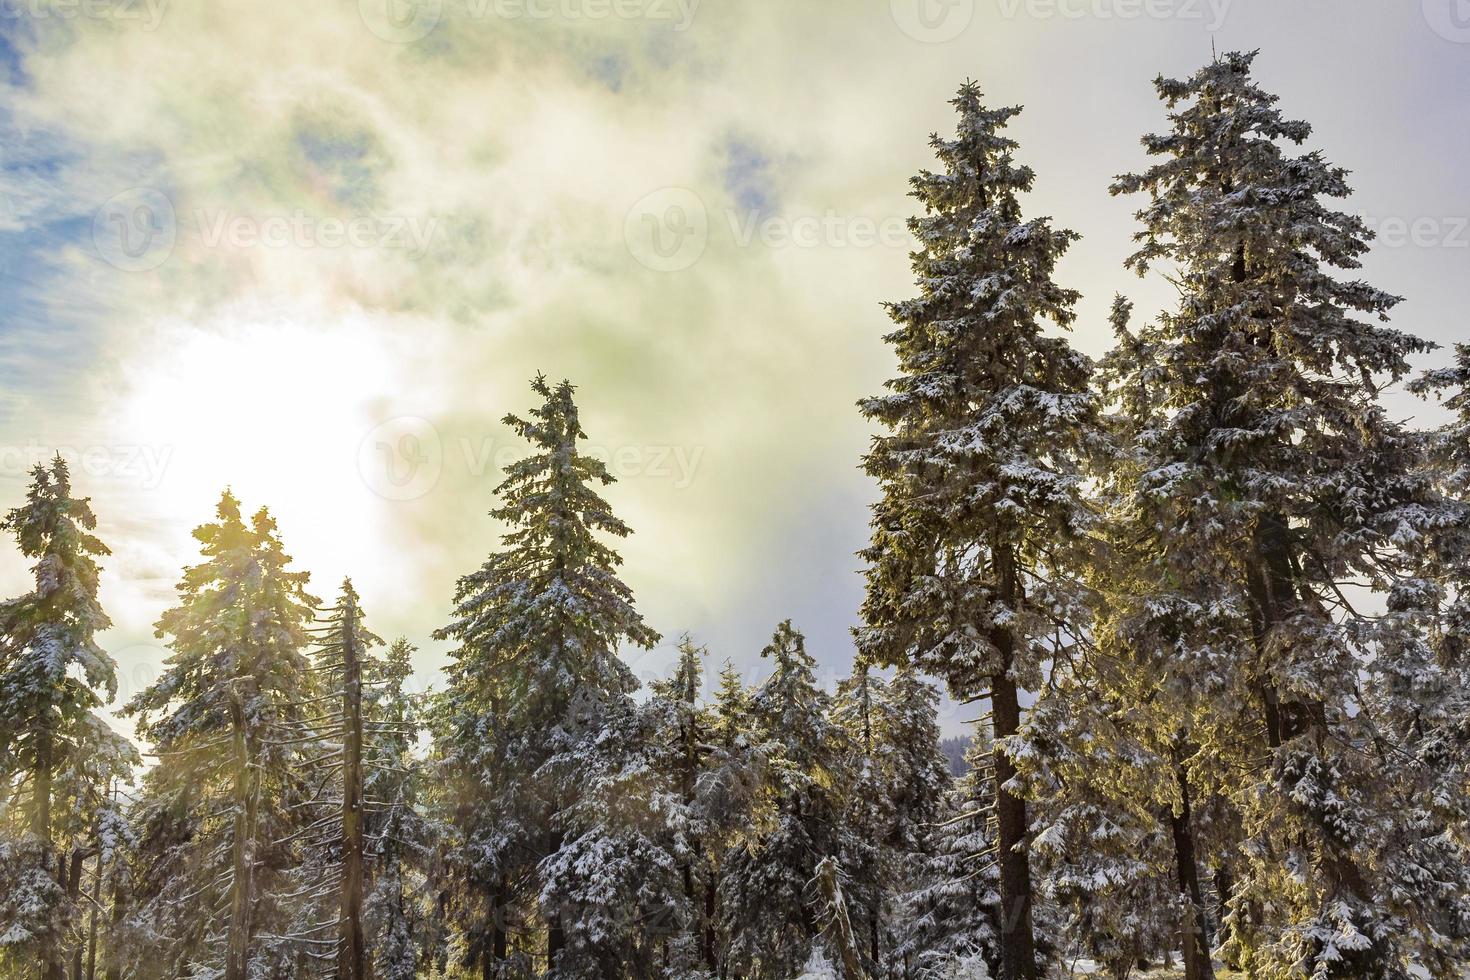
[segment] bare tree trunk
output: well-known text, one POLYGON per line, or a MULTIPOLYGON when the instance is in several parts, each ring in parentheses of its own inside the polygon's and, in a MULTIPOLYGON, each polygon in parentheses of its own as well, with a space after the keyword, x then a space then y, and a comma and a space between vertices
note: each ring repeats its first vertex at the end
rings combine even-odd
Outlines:
POLYGON ((998 863, 1000 868, 1002 980, 1034 980, 1036 972, 1032 917, 1032 902, 1027 841, 1028 821, 1025 802, 1003 787, 1017 773, 998 741, 1019 731, 1020 712, 1017 688, 1007 675, 992 677, 992 705, 994 733, 998 743, 994 751, 998 863))
MULTIPOLYGON (((52 760, 49 734, 44 731, 37 733, 36 752, 36 766, 34 776, 34 807, 32 817, 32 832, 38 840, 41 851, 40 857, 43 871, 51 875, 58 884, 63 884, 61 863, 54 851, 51 831, 52 775, 52 760)), ((62 936, 54 936, 43 951, 40 975, 45 980, 63 980, 62 936)))
POLYGON ((874 908, 869 923, 870 958, 875 971, 881 972, 880 924, 881 892, 875 892, 874 901, 874 908))
POLYGON ((253 900, 253 879, 254 847, 251 838, 253 831, 253 797, 250 784, 250 762, 246 737, 243 706, 237 694, 232 700, 231 709, 233 733, 235 773, 232 860, 233 867, 226 949, 225 980, 246 980, 249 943, 249 921, 253 900))
MULTIPOLYGON (((81 895, 81 880, 88 852, 74 846, 67 875, 67 896, 72 907, 77 908, 81 895)), ((86 944, 80 936, 72 951, 71 977, 75 980, 82 980, 83 961, 86 944)))
POLYGON ((1176 764, 1176 776, 1181 796, 1181 808, 1170 814, 1178 883, 1181 894, 1187 903, 1180 920, 1181 948, 1186 980, 1214 980, 1210 951, 1210 941, 1198 871, 1192 824, 1190 790, 1187 775, 1183 767, 1176 764))
POLYGON ((344 627, 343 664, 344 783, 342 809, 343 847, 343 872, 339 921, 338 977, 342 980, 365 980, 365 944, 362 931, 362 908, 364 888, 364 859, 363 816, 361 663, 355 640, 357 625, 350 610, 344 627))
MULTIPOLYGON (((1015 649, 1014 637, 1007 628, 994 631, 993 639, 1001 657, 1002 670, 990 678, 994 751, 997 830, 997 854, 1000 873, 1001 919, 1001 980, 1035 980, 1037 975, 1032 916, 1032 897, 1027 836, 1029 827, 1025 801, 1005 788, 1017 773, 1000 741, 1019 732, 1021 718, 1017 686, 1010 675, 1015 649)), ((1021 595, 1013 551, 1007 544, 992 549, 1001 601, 1014 610, 1019 606, 1021 595)))
POLYGON ((507 910, 509 902, 509 884, 507 874, 501 873, 496 892, 493 922, 492 951, 494 958, 499 961, 504 961, 508 954, 508 937, 507 910))
MULTIPOLYGON (((1249 564, 1247 585, 1254 609, 1255 644, 1259 661, 1264 671, 1270 660, 1268 649, 1270 634, 1291 601, 1293 590, 1287 537, 1288 531, 1284 520, 1274 515, 1266 514, 1261 517, 1255 535, 1254 549, 1261 560, 1249 564)), ((1269 746, 1275 748, 1296 734, 1294 706, 1280 704, 1275 685, 1267 673, 1261 679, 1263 705, 1269 746)))
POLYGON ((717 884, 712 868, 707 878, 704 894, 704 920, 702 934, 702 950, 705 963, 712 974, 717 970, 716 938, 717 884))
POLYGON ((103 857, 99 843, 97 851, 89 922, 87 947, 86 980, 95 980, 97 959, 98 927, 103 869, 103 857))
MULTIPOLYGON (((122 959, 116 944, 116 936, 125 914, 126 900, 121 881, 121 876, 116 876, 113 888, 111 922, 112 930, 107 957, 108 967, 106 973, 106 980, 122 980, 122 959)), ((114 865, 122 859, 121 854, 114 853, 114 865)))
MULTIPOLYGON (((547 965, 548 972, 554 970, 556 966, 556 961, 565 944, 565 935, 559 914, 553 913, 547 917, 546 925, 547 929, 546 947, 547 965)), ((554 854, 559 851, 563 842, 561 833, 553 832, 550 836, 548 854, 554 854)))

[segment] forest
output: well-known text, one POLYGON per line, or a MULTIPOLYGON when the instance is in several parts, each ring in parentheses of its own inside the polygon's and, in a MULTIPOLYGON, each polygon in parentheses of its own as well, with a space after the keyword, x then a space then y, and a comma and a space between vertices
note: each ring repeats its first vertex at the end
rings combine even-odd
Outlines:
POLYGON ((888 303, 893 379, 856 407, 876 433, 860 465, 876 487, 850 673, 829 691, 797 622, 773 623, 756 682, 684 633, 673 672, 643 690, 622 655, 661 642, 620 574, 619 542, 632 533, 601 494, 614 477, 582 444, 577 387, 540 375, 504 422, 526 450, 484 494, 501 546, 460 578, 434 638, 453 647, 441 682, 423 692, 410 683, 415 638, 380 639, 351 582, 317 583, 295 563, 269 509, 225 491, 155 629, 169 656, 153 683, 121 700, 100 573, 110 554, 86 492, 58 453, 3 517, 35 585, 0 608, 0 976, 63 980, 653 978, 1015 980, 1170 969, 1188 980, 1461 977, 1470 949, 1470 344, 1427 372, 1410 363, 1435 346, 1388 324, 1399 298, 1355 277, 1374 233, 1347 205, 1349 178, 1252 77, 1253 53, 1227 53, 1183 79, 1158 78, 1160 130, 1141 139, 1151 165, 1110 185, 1138 206, 1129 273, 1172 283, 1178 303, 1141 318, 1121 292, 1113 303, 1111 351, 1093 360, 1068 342, 1079 294, 1053 278, 1076 234, 1022 209, 1035 177, 1006 128, 1021 109, 989 104, 973 81, 957 90, 954 133, 931 138, 936 165, 911 179, 913 297, 888 303), (978 720, 960 766, 939 720, 941 690, 978 720), (1428 425, 1394 419, 1384 395, 1397 386, 1421 400, 1428 425))

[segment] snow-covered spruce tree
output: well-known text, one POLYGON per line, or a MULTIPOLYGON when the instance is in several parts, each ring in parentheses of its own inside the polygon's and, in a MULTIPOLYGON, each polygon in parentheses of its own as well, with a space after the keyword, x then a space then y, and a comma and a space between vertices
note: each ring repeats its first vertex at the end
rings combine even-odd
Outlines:
POLYGON ((715 837, 719 816, 707 813, 708 790, 706 762, 714 751, 711 712, 700 703, 704 659, 708 653, 685 634, 678 643, 678 661, 671 677, 651 683, 653 695, 646 708, 656 726, 656 764, 669 789, 678 799, 677 818, 670 821, 673 833, 672 848, 678 857, 681 886, 690 917, 687 932, 670 940, 667 961, 676 971, 702 969, 712 974, 718 969, 713 915, 715 906, 715 837))
POLYGON ((365 721, 364 804, 371 885, 363 907, 373 975, 378 980, 414 980, 419 974, 427 924, 421 910, 427 890, 436 835, 434 826, 419 813, 419 766, 415 751, 422 727, 419 699, 407 690, 415 648, 400 636, 390 646, 381 664, 369 675, 373 685, 365 694, 365 721))
MULTIPOLYGON (((525 419, 508 415, 505 422, 532 446, 532 454, 510 466, 497 492, 503 502, 491 515, 508 526, 503 549, 457 583, 454 621, 435 635, 455 642, 447 689, 436 711, 436 739, 450 818, 463 839, 457 863, 465 909, 479 918, 468 928, 468 957, 492 977, 532 955, 538 934, 543 938, 547 976, 574 976, 585 955, 618 955, 630 936, 593 934, 591 925, 563 918, 562 905, 576 902, 571 853, 586 854, 584 786, 590 801, 609 785, 603 729, 626 722, 637 681, 617 653, 623 641, 649 648, 659 639, 634 608, 632 593, 616 574, 622 559, 600 537, 623 538, 631 532, 594 488, 614 481, 602 463, 577 451, 583 433, 569 382, 552 385, 540 376, 531 385, 544 402, 525 419), (576 947, 575 964, 559 962, 570 943, 576 947), (582 748, 588 752, 585 768, 577 762, 582 748)), ((610 835, 632 825, 612 859, 622 863, 644 857, 633 816, 616 811, 604 814, 610 835)))
POLYGON ((289 911, 278 892, 297 856, 290 842, 298 828, 299 766, 311 745, 296 741, 303 714, 302 699, 309 690, 306 631, 318 602, 305 591, 309 574, 291 569, 273 518, 262 508, 246 523, 237 499, 226 490, 217 507, 217 520, 194 530, 205 561, 186 569, 178 586, 178 604, 160 617, 156 632, 172 649, 160 678, 130 701, 125 712, 138 717, 138 734, 151 742, 160 762, 147 773, 138 813, 141 837, 134 926, 150 940, 137 951, 136 977, 219 974, 227 980, 295 971, 299 965, 299 940, 281 932, 289 911))
POLYGON ((917 885, 951 779, 948 762, 940 750, 937 717, 938 691, 908 667, 900 668, 891 681, 885 681, 860 663, 852 676, 839 683, 832 715, 845 729, 851 758, 845 822, 851 842, 843 861, 846 883, 843 890, 855 926, 861 934, 865 967, 877 975, 893 965, 889 961, 902 927, 893 910, 899 897, 917 885))
POLYGON ((98 559, 110 553, 93 532, 97 523, 88 499, 73 497, 68 465, 58 454, 48 466, 36 465, 25 503, 7 513, 0 527, 15 535, 22 555, 34 561, 34 590, 0 606, 0 754, 8 806, 24 814, 25 836, 4 841, 6 878, 0 881, 0 889, 26 900, 10 902, 0 932, 0 964, 11 958, 40 963, 44 980, 60 980, 65 933, 75 913, 75 902, 66 900, 69 883, 57 845, 57 823, 54 779, 68 766, 75 775, 101 779, 95 787, 84 782, 73 787, 72 798, 103 794, 114 775, 124 775, 136 756, 126 741, 113 734, 95 711, 116 695, 115 663, 94 638, 111 624, 98 599, 98 559))
POLYGON ((53 834, 59 854, 58 864, 69 907, 75 910, 65 948, 71 961, 68 972, 75 977, 79 963, 85 961, 89 947, 96 948, 91 929, 99 896, 90 894, 89 881, 94 889, 109 868, 98 869, 100 859, 115 860, 117 851, 128 839, 126 801, 117 798, 116 786, 130 782, 141 761, 136 745, 118 734, 106 720, 92 713, 77 728, 73 747, 53 774, 52 791, 53 834))
POLYGON ((338 599, 313 633, 318 637, 311 654, 313 687, 301 721, 284 725, 302 748, 297 770, 303 784, 302 798, 294 804, 305 824, 291 839, 302 860, 291 872, 292 923, 287 935, 300 938, 300 957, 318 970, 330 970, 342 980, 361 980, 367 970, 368 942, 364 934, 363 905, 367 884, 365 781, 365 702, 379 665, 372 651, 384 642, 367 629, 360 598, 349 579, 344 579, 338 599))
POLYGON ((947 976, 958 963, 980 956, 993 976, 1000 966, 1001 912, 995 832, 992 818, 994 793, 991 782, 994 749, 986 738, 976 738, 966 751, 967 771, 952 783, 930 834, 930 843, 917 874, 917 881, 899 902, 901 930, 893 959, 903 967, 902 975, 926 978, 947 976))
POLYGON ((1233 793, 1244 827, 1244 864, 1230 904, 1228 951, 1256 976, 1399 976, 1412 961, 1440 971, 1454 941, 1438 926, 1452 916, 1443 882, 1455 882, 1463 869, 1446 866, 1444 849, 1422 846, 1421 812, 1394 790, 1395 733, 1375 722, 1374 701, 1418 641, 1423 599, 1409 557, 1445 518, 1428 497, 1416 460, 1420 441, 1388 419, 1377 397, 1380 385, 1407 373, 1407 357, 1430 345, 1381 324, 1398 299, 1357 280, 1340 281, 1330 269, 1354 270, 1372 238, 1363 221, 1324 203, 1349 194, 1345 173, 1315 153, 1289 153, 1311 135, 1307 123, 1286 119, 1250 76, 1254 54, 1231 53, 1184 80, 1159 79, 1155 86, 1169 110, 1170 131, 1143 140, 1159 163, 1115 182, 1115 193, 1147 193, 1132 269, 1165 268, 1181 294, 1180 305, 1137 334, 1135 364, 1117 374, 1119 387, 1147 386, 1151 408, 1139 431, 1137 502, 1155 536, 1152 601, 1181 609, 1178 653, 1197 690, 1195 732, 1258 731, 1259 740, 1209 745, 1252 775, 1233 793), (1377 619, 1361 608, 1373 598, 1348 594, 1350 582, 1402 613, 1377 619))
POLYGON ((1143 505, 1136 488, 1149 465, 1142 435, 1157 407, 1147 366, 1156 352, 1127 329, 1131 306, 1119 297, 1112 318, 1119 344, 1099 370, 1105 399, 1116 410, 1106 417, 1109 439, 1092 458, 1099 511, 1089 576, 1097 611, 1089 641, 1057 659, 1025 731, 1024 781, 1037 807, 1037 849, 1045 858, 1048 888, 1072 914, 1071 940, 1115 972, 1124 972, 1154 944, 1148 933, 1174 935, 1190 980, 1211 978, 1210 938, 1199 873, 1194 810, 1199 796, 1217 799, 1229 791, 1240 746, 1252 740, 1256 720, 1197 710, 1197 703, 1211 696, 1232 703, 1216 672, 1199 670, 1213 644, 1233 642, 1239 623, 1214 621, 1222 579, 1161 577, 1160 556, 1167 553, 1174 527, 1143 505), (1171 876, 1178 900, 1149 901, 1171 876))
POLYGON ((700 949, 712 951, 716 964, 724 963, 729 941, 727 917, 722 913, 720 883, 731 858, 756 839, 763 828, 769 827, 772 814, 771 802, 765 791, 767 775, 765 756, 750 713, 750 693, 744 688, 732 663, 727 659, 720 672, 720 678, 709 714, 710 740, 698 788, 697 807, 703 826, 703 843, 708 862, 710 882, 702 912, 705 932, 700 949))
POLYGON ((772 674, 751 694, 747 711, 766 766, 764 818, 753 834, 726 855, 719 886, 721 923, 727 939, 723 969, 729 973, 773 978, 793 975, 810 956, 820 928, 816 895, 808 889, 823 857, 839 858, 852 847, 842 820, 847 782, 845 733, 830 717, 831 697, 816 684, 814 659, 806 652, 804 636, 787 621, 781 623, 761 655, 771 662, 772 674))
POLYGON ((1437 632, 1437 646, 1445 663, 1463 668, 1470 662, 1470 344, 1455 344, 1455 359, 1450 366, 1430 371, 1410 383, 1410 389, 1421 394, 1435 394, 1453 414, 1443 427, 1429 436, 1426 465, 1440 492, 1459 517, 1449 522, 1432 543, 1431 573, 1438 582, 1444 607, 1437 632))
MULTIPOLYGON (((1065 958, 1084 956, 1098 962, 1111 976, 1122 978, 1157 955, 1181 945, 1181 933, 1170 831, 1174 768, 1134 735, 1134 703, 1121 695, 1108 700, 1090 669, 1065 672, 1042 692, 1028 717, 1021 771, 1034 807, 1034 847, 1041 890, 1063 917, 1057 941, 1065 958)), ((1106 655, 1094 650, 1092 660, 1106 655)))
POLYGON ((625 697, 606 699, 584 692, 574 698, 574 723, 552 733, 553 755, 541 769, 537 780, 556 788, 565 802, 552 821, 559 846, 541 861, 538 871, 543 886, 538 900, 544 916, 561 924, 565 946, 557 953, 551 977, 656 977, 666 958, 674 966, 675 954, 687 964, 689 950, 677 948, 693 919, 683 888, 680 864, 690 852, 678 829, 687 823, 681 793, 663 777, 659 717, 625 697))
POLYGON ((920 296, 888 306, 897 328, 885 338, 898 353, 900 376, 887 383, 888 393, 861 402, 863 413, 888 431, 875 438, 863 464, 881 484, 882 496, 874 508, 863 628, 856 633, 861 654, 878 665, 909 662, 946 680, 955 698, 990 700, 997 766, 996 796, 1004 918, 1002 975, 1008 980, 1037 976, 1025 802, 1013 792, 1010 741, 1022 723, 1018 690, 1037 685, 1039 664, 1052 655, 1056 634, 1074 632, 1087 620, 1069 550, 1087 525, 1075 459, 1097 412, 1089 386, 1089 363, 1062 338, 1042 332, 1044 320, 1063 327, 1072 321, 1077 293, 1053 282, 1054 265, 1077 236, 1051 228, 1047 219, 1023 220, 1018 197, 1033 184, 1033 172, 1012 159, 1016 144, 1001 132, 1019 108, 986 108, 977 85, 968 82, 953 101, 959 117, 957 136, 930 141, 945 170, 914 177, 912 192, 926 212, 909 223, 919 245, 911 256, 920 296))
POLYGON ((134 860, 139 848, 139 839, 124 785, 114 784, 106 806, 98 813, 96 839, 99 882, 94 889, 93 915, 105 916, 96 934, 98 951, 94 969, 90 955, 88 977, 105 976, 106 980, 122 980, 130 949, 137 945, 137 939, 128 932, 127 910, 133 889, 134 860))
POLYGON ((839 681, 832 703, 832 719, 845 730, 843 743, 848 755, 842 767, 847 776, 843 790, 845 804, 841 819, 844 831, 844 849, 827 885, 838 890, 842 897, 841 909, 828 909, 827 917, 832 927, 855 930, 861 949, 860 959, 865 969, 877 973, 885 959, 883 908, 888 889, 887 835, 896 818, 895 802, 886 791, 886 773, 880 757, 885 754, 877 728, 888 697, 885 680, 860 661, 850 676, 839 681))

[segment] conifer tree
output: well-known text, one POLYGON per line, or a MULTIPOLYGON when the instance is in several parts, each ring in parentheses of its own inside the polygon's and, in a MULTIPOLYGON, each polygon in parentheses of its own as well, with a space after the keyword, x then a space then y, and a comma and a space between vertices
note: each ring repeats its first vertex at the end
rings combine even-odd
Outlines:
POLYGON ((917 874, 917 881, 901 899, 902 927, 895 956, 909 975, 927 978, 948 975, 957 964, 979 956, 993 976, 1001 963, 1001 906, 992 803, 995 794, 990 784, 994 750, 986 738, 972 740, 966 754, 967 770, 951 786, 930 834, 930 841, 917 874))
POLYGON ((952 102, 959 115, 957 136, 930 140, 944 171, 922 172, 910 182, 926 213, 909 221, 919 247, 910 255, 921 295, 887 307, 898 328, 885 338, 898 353, 900 376, 887 383, 888 393, 861 402, 863 412, 887 431, 874 439, 864 468, 881 483, 882 497, 874 507, 863 628, 856 634, 861 654, 878 665, 909 662, 946 680, 957 699, 989 699, 994 737, 1003 924, 1001 975, 1008 980, 1027 980, 1037 975, 1025 803, 1014 791, 1010 741, 1021 727, 1019 690, 1037 686, 1040 666, 1063 637, 1087 622, 1070 550, 1087 524, 1076 462, 1097 410, 1089 385, 1089 363, 1061 337, 1043 333, 1043 321, 1070 325, 1077 293, 1054 283, 1053 268, 1077 235, 1052 229, 1047 219, 1022 219, 1019 197, 1033 186, 1033 172, 1013 159, 1016 143, 1002 132, 1019 108, 986 108, 977 84, 966 83, 952 102))
POLYGON ((366 757, 370 757, 372 732, 365 722, 365 706, 380 666, 372 651, 384 642, 366 628, 359 597, 349 579, 344 579, 338 599, 316 631, 319 637, 312 654, 313 687, 310 708, 292 729, 293 738, 304 746, 298 772, 305 785, 303 798, 295 804, 308 823, 292 839, 302 854, 301 865, 294 869, 294 925, 289 934, 300 938, 304 960, 330 966, 341 980, 360 980, 366 975, 369 943, 364 933, 363 903, 367 886, 366 757))
POLYGON ((727 857, 720 882, 720 912, 727 943, 724 967, 729 972, 767 976, 791 976, 808 958, 820 929, 818 897, 809 890, 821 858, 839 859, 851 846, 842 823, 843 794, 847 783, 845 735, 830 717, 831 697, 816 684, 814 660, 805 648, 805 638, 787 620, 780 624, 761 656, 771 661, 772 674, 750 696, 748 709, 753 731, 760 742, 766 770, 763 792, 768 809, 765 825, 727 857))
POLYGON ((670 844, 679 857, 679 872, 691 929, 668 960, 680 970, 700 967, 712 973, 718 968, 713 923, 715 875, 711 847, 715 821, 705 808, 706 764, 713 749, 710 713, 699 702, 706 648, 698 647, 686 633, 678 643, 678 660, 672 677, 653 682, 648 710, 657 728, 659 770, 679 803, 678 818, 672 821, 675 839, 670 844))
POLYGON ((375 684, 366 695, 367 733, 364 798, 372 883, 364 908, 372 962, 372 975, 380 980, 412 980, 419 975, 420 949, 425 943, 423 915, 417 911, 429 883, 427 871, 435 837, 434 827, 419 813, 420 790, 415 749, 422 727, 418 699, 407 690, 415 648, 402 636, 393 642, 376 672, 375 684))
POLYGON ((846 766, 849 773, 845 822, 851 844, 842 864, 847 881, 844 891, 855 924, 863 934, 863 957, 866 968, 878 975, 890 965, 887 961, 901 927, 892 916, 899 897, 917 885, 934 824, 938 821, 950 782, 948 763, 940 750, 937 717, 938 692, 907 666, 899 669, 890 683, 860 663, 852 676, 839 683, 832 715, 847 731, 847 743, 854 758, 846 766))
POLYGON ((236 980, 271 970, 291 972, 298 956, 297 942, 279 932, 291 911, 276 892, 296 859, 289 842, 299 827, 293 810, 304 751, 296 736, 303 723, 302 697, 309 690, 306 631, 318 602, 306 592, 308 573, 292 570, 272 516, 263 508, 247 523, 234 496, 226 490, 218 503, 216 521, 195 529, 204 560, 186 570, 178 587, 178 604, 160 617, 156 632, 172 649, 161 677, 127 703, 126 712, 138 718, 138 734, 152 743, 160 763, 147 774, 139 816, 142 832, 137 927, 169 951, 162 957, 150 946, 138 951, 140 976, 170 976, 208 970, 236 980))
POLYGON ((1026 733, 1025 782, 1046 813, 1037 846, 1047 853, 1049 886, 1069 910, 1081 945, 1116 973, 1125 972, 1167 933, 1180 948, 1187 980, 1210 980, 1213 970, 1197 853, 1194 802, 1202 796, 1221 799, 1232 776, 1215 745, 1239 745, 1252 736, 1233 719, 1195 710, 1204 680, 1195 661, 1180 652, 1180 637, 1202 621, 1198 611, 1210 605, 1214 581, 1201 581, 1197 590, 1161 595, 1157 557, 1170 528, 1139 502, 1136 486, 1149 465, 1142 435, 1157 407, 1150 375, 1134 371, 1154 354, 1127 328, 1132 306, 1119 296, 1111 316, 1119 347, 1104 360, 1099 373, 1104 397, 1115 411, 1105 418, 1108 437, 1088 459, 1094 470, 1098 519, 1088 573, 1096 610, 1088 641, 1056 660, 1026 733), (1167 902, 1152 900, 1168 877, 1178 882, 1167 902))
MULTIPOLYGON (((1118 178, 1113 191, 1148 195, 1131 269, 1166 266, 1181 295, 1180 304, 1129 341, 1133 362, 1117 373, 1120 388, 1146 387, 1151 405, 1140 426, 1135 502, 1154 538, 1146 606, 1173 614, 1176 669, 1193 680, 1197 729, 1238 735, 1210 746, 1249 777, 1231 793, 1243 821, 1245 861, 1230 904, 1228 950, 1252 973, 1322 977, 1399 975, 1412 961, 1438 968, 1452 940, 1436 925, 1451 917, 1442 883, 1460 877, 1439 848, 1421 848, 1421 813, 1400 797, 1385 759, 1406 750, 1374 706, 1412 660, 1417 671, 1439 669, 1415 652, 1421 645, 1425 590, 1415 584, 1414 554, 1444 521, 1416 464, 1420 440, 1389 419, 1377 397, 1381 385, 1406 375, 1408 357, 1430 345, 1382 324, 1399 298, 1331 271, 1356 269, 1372 235, 1360 218, 1332 209, 1330 201, 1350 194, 1345 172, 1314 152, 1291 155, 1312 133, 1308 123, 1286 119, 1250 76, 1254 54, 1230 53, 1185 79, 1155 82, 1169 113, 1170 131, 1143 140, 1158 162, 1142 173, 1118 178), (1364 611, 1358 587, 1386 598, 1397 614, 1377 619, 1364 611)), ((1420 677, 1420 691, 1445 690, 1437 679, 1420 677)))
MULTIPOLYGON (((842 892, 841 922, 861 933, 861 959, 868 970, 880 971, 885 951, 883 908, 888 891, 890 867, 886 847, 890 829, 896 821, 896 802, 888 790, 885 760, 890 747, 884 743, 883 719, 889 696, 886 683, 861 661, 850 676, 838 682, 832 706, 832 719, 844 729, 844 744, 849 756, 842 767, 847 779, 843 788, 845 803, 842 819, 846 841, 840 862, 833 865, 832 879, 827 885, 842 892)), ((828 912, 833 921, 840 917, 834 912, 828 912)))
POLYGON ((731 924, 722 907, 722 881, 733 860, 771 824, 772 803, 765 791, 768 775, 765 756, 750 713, 750 693, 742 684, 732 663, 728 659, 721 669, 709 719, 710 739, 698 796, 710 877, 703 911, 704 933, 701 943, 702 952, 713 955, 717 967, 725 962, 731 924))
MULTIPOLYGON (((625 538, 630 532, 595 488, 614 482, 603 463, 577 451, 583 432, 569 381, 553 386, 540 376, 531 385, 543 402, 525 419, 512 415, 504 421, 532 446, 532 454, 509 467, 497 491, 502 503, 491 515, 508 526, 503 549, 457 583, 454 621, 435 635, 454 642, 448 689, 438 711, 438 749, 450 786, 452 820, 463 840, 460 863, 467 901, 476 902, 481 922, 471 928, 471 956, 489 977, 510 967, 509 914, 540 919, 548 974, 557 975, 569 928, 558 907, 572 885, 564 877, 575 868, 563 852, 583 815, 578 806, 585 786, 606 786, 605 757, 578 768, 579 745, 594 746, 602 722, 624 724, 637 682, 617 653, 622 642, 650 648, 659 639, 636 612, 630 588, 618 578, 619 556, 601 537, 625 538)), ((520 952, 533 952, 525 935, 520 952)))
POLYGON ((28 839, 7 844, 5 889, 23 897, 0 940, 0 956, 36 957, 45 980, 60 980, 65 929, 76 905, 57 850, 57 797, 56 777, 65 771, 75 776, 69 797, 94 800, 106 791, 113 776, 126 776, 136 756, 129 744, 113 733, 95 711, 116 695, 116 666, 94 637, 111 624, 98 599, 98 559, 111 553, 95 535, 96 519, 87 498, 73 497, 68 465, 58 454, 48 466, 35 466, 25 504, 8 512, 0 526, 15 535, 22 555, 33 560, 34 590, 0 605, 0 761, 10 804, 25 810, 28 839))
POLYGON ((1175 866, 1169 831, 1174 800, 1174 769, 1133 732, 1133 713, 1126 693, 1108 699, 1091 673, 1065 674, 1054 688, 1049 686, 1033 708, 1025 731, 1027 752, 1021 769, 1032 798, 1037 801, 1035 850, 1042 889, 1063 915, 1057 943, 1100 964, 1112 977, 1123 978, 1157 954, 1180 947, 1192 976, 1201 955, 1208 968, 1209 950, 1184 914, 1192 910, 1171 878, 1175 866))
POLYGON ((1463 670, 1470 658, 1470 344, 1457 344, 1452 365, 1432 371, 1410 383, 1409 388, 1419 394, 1436 394, 1453 416, 1442 428, 1428 436, 1426 467, 1447 505, 1450 517, 1436 535, 1430 549, 1430 573, 1438 583, 1438 601, 1444 605, 1437 631, 1437 645, 1444 661, 1463 670))

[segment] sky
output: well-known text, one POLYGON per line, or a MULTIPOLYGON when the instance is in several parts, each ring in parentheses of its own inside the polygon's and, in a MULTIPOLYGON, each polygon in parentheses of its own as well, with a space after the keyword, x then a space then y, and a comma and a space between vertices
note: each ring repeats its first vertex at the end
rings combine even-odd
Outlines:
MULTIPOLYGON (((288 550, 325 600, 351 575, 376 633, 418 643, 418 680, 431 685, 447 651, 429 635, 448 620, 454 581, 497 547, 493 487, 519 447, 500 419, 535 404, 527 383, 539 372, 575 382, 589 445, 620 479, 606 494, 636 532, 621 548, 642 611, 665 643, 629 659, 644 679, 662 675, 683 630, 753 679, 774 624, 792 616, 830 683, 849 668, 872 486, 858 466, 871 432, 854 405, 892 373, 883 302, 910 296, 907 179, 933 162, 927 138, 954 125, 947 101, 966 78, 979 81, 991 102, 1026 106, 1010 130, 1038 178, 1025 210, 1082 233, 1057 278, 1083 292, 1074 342, 1092 356, 1107 350, 1110 299, 1123 291, 1145 316, 1169 302, 1167 285, 1124 272, 1138 201, 1109 197, 1110 178, 1146 165, 1139 138, 1165 125, 1151 79, 1189 74, 1217 50, 1258 49, 1257 80, 1316 128, 1310 145, 1353 172, 1354 208, 1381 231, 1363 276, 1405 298, 1395 325, 1445 344, 1468 336, 1459 292, 1470 266, 1470 0, 313 0, 0 0, 0 508, 20 504, 31 464, 60 449, 114 554, 103 563, 102 598, 116 625, 102 639, 118 661, 122 699, 154 680, 166 652, 152 634, 223 488, 275 514, 288 550)), ((26 561, 0 549, 0 590, 27 589, 26 561)), ((1395 410, 1430 423, 1435 411, 1390 391, 1395 410)))

